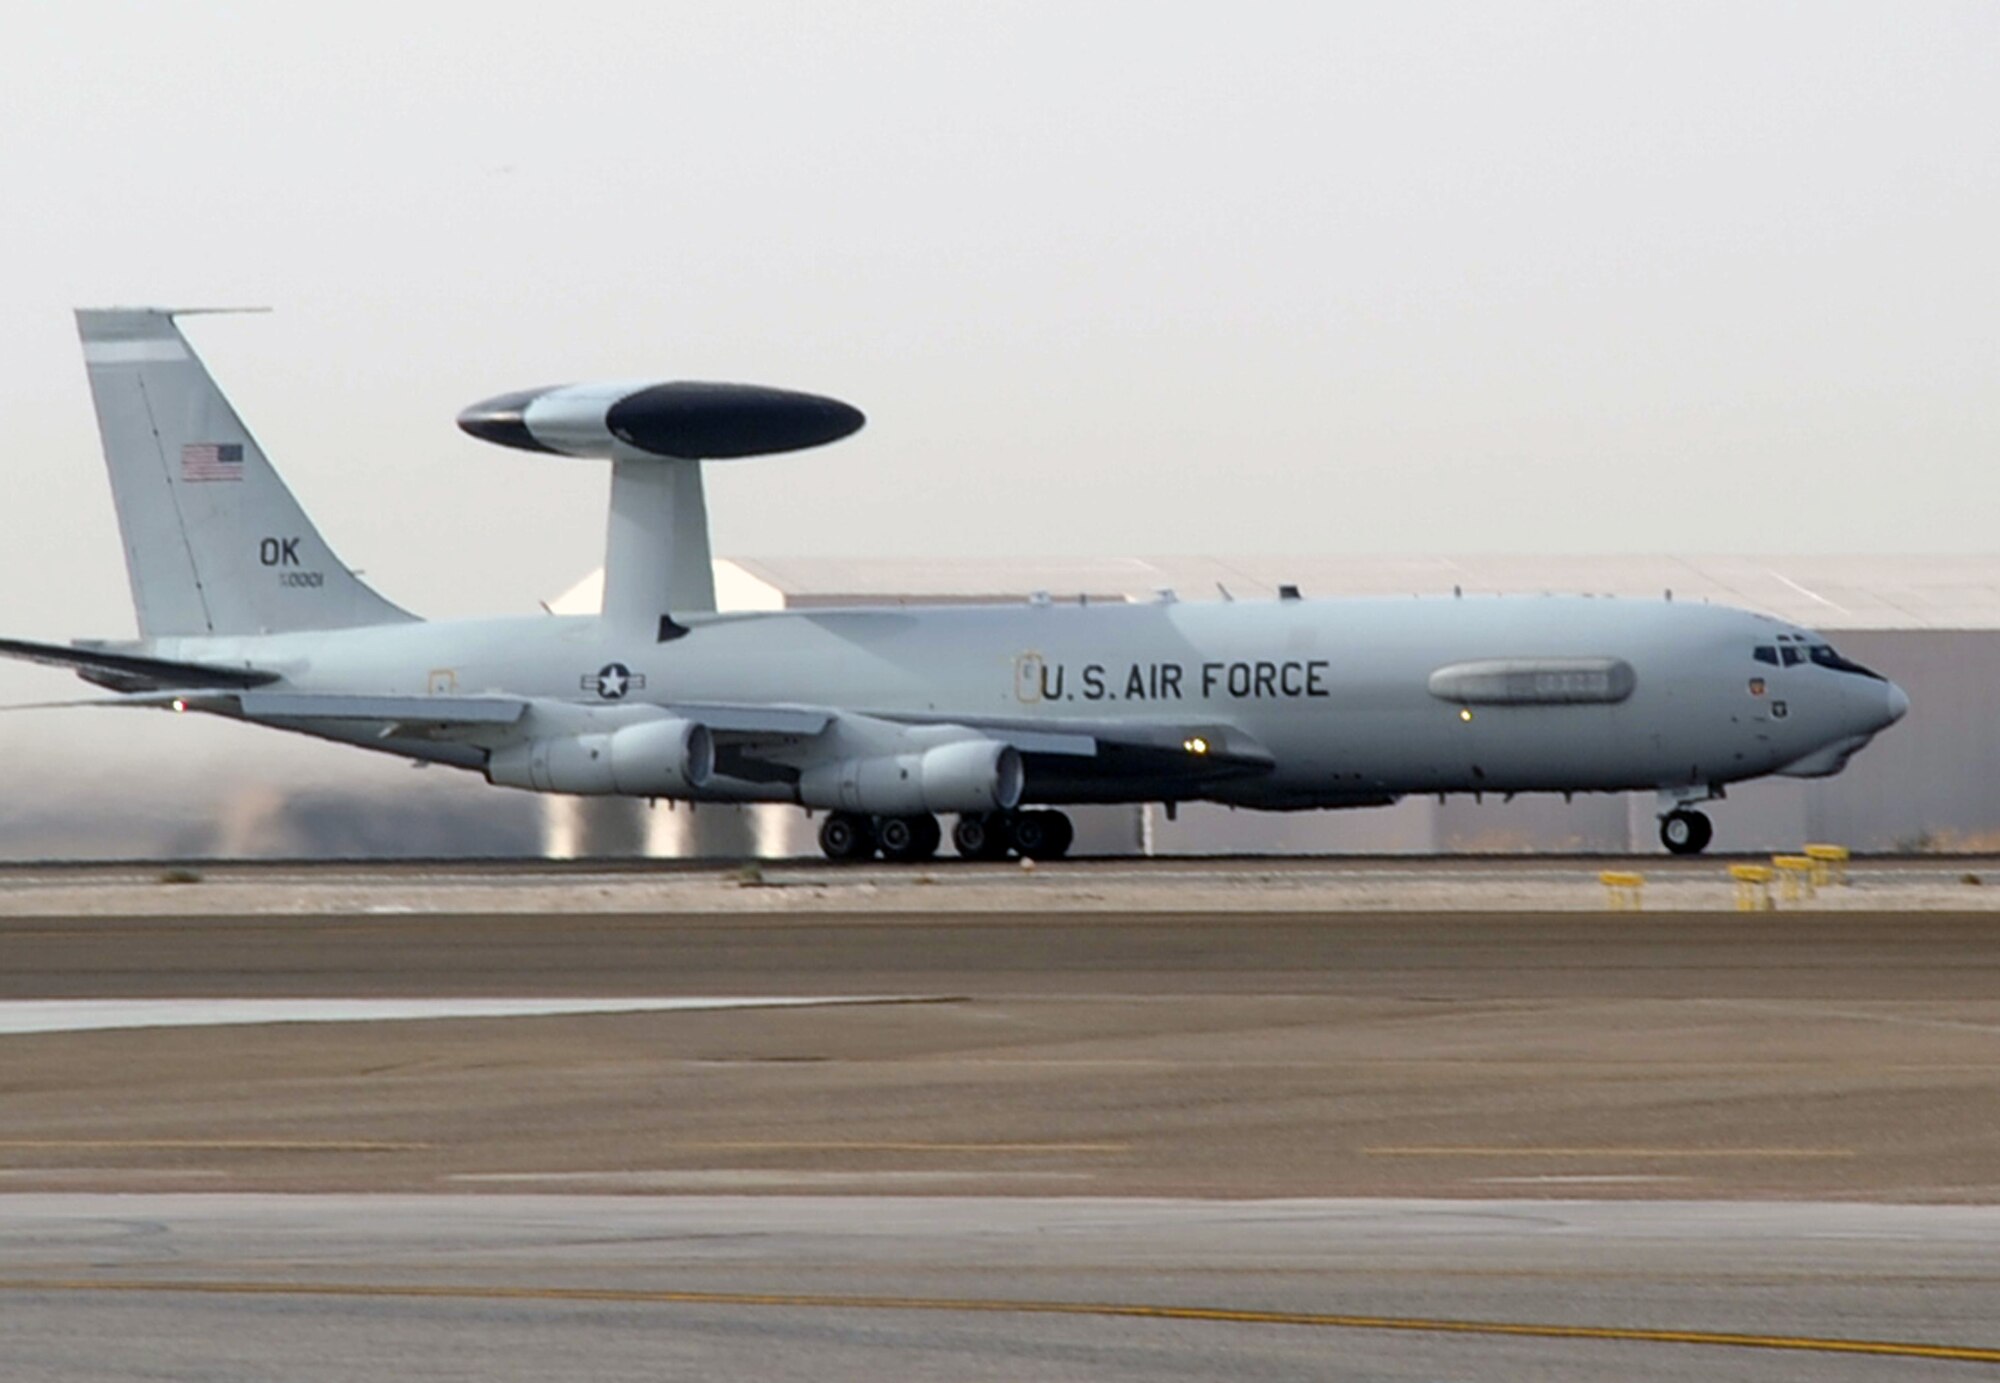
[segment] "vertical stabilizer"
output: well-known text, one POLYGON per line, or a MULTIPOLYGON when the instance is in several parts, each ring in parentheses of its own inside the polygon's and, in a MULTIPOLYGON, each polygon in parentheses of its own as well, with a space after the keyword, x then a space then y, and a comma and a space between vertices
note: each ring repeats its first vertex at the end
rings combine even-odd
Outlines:
POLYGON ((334 555, 189 346, 169 311, 154 309, 78 310, 77 318, 142 636, 239 635, 404 622, 413 618, 368 587, 334 555))

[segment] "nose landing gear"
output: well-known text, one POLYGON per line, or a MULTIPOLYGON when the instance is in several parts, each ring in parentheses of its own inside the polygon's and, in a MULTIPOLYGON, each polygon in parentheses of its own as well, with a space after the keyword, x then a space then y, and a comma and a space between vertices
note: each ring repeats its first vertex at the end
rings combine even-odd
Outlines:
POLYGON ((1682 856, 1697 855, 1707 848, 1713 838, 1713 823, 1705 813, 1680 807, 1660 818, 1659 833, 1663 845, 1672 854, 1682 856))
POLYGON ((1656 814, 1658 818, 1660 839, 1667 852, 1677 856, 1689 856, 1701 853, 1711 842, 1714 832, 1713 823, 1707 815, 1695 809, 1701 804, 1724 797, 1724 788, 1719 785, 1697 783, 1658 788, 1656 795, 1656 814))

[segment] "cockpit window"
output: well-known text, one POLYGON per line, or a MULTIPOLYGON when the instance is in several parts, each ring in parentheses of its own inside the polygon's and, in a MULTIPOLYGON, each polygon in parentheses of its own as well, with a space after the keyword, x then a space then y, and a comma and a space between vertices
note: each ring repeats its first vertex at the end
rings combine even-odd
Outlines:
POLYGON ((1779 649, 1784 665, 1791 666, 1801 663, 1805 660, 1805 653, 1795 645, 1787 644, 1779 649))
POLYGON ((1864 676, 1876 680, 1884 680, 1881 675, 1866 667, 1843 657, 1827 644, 1808 645, 1808 654, 1812 663, 1836 671, 1864 676))
POLYGON ((1778 665, 1779 661, 1776 647, 1769 644, 1755 647, 1754 654, 1755 660, 1764 663, 1774 666, 1778 665))

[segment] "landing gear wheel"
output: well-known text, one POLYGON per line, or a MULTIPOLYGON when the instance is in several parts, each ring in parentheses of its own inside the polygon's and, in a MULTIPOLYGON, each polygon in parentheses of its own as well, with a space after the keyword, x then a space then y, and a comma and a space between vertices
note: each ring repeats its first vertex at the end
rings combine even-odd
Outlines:
POLYGON ((1013 820, 1011 835, 1014 849, 1024 857, 1037 860, 1054 860, 1062 857, 1074 840, 1074 826, 1064 813, 1048 809, 1019 813, 1013 820))
POLYGON ((1684 856, 1700 854, 1710 843, 1713 836, 1712 821, 1702 812, 1682 809, 1671 812, 1660 820, 1660 837, 1663 845, 1671 854, 1684 856))
POLYGON ((883 857, 890 862, 905 863, 925 859, 934 855, 941 840, 942 831, 935 817, 924 815, 882 818, 876 823, 875 834, 883 857))
POLYGON ((1011 834, 1005 817, 997 814, 969 813, 959 817, 952 831, 953 845, 958 854, 968 859, 992 861, 1004 858, 1010 847, 1011 834))
POLYGON ((869 818, 849 812, 834 812, 827 817, 819 830, 819 845, 827 859, 841 863, 858 862, 870 858, 876 850, 875 835, 869 818))
POLYGON ((1075 830, 1072 820, 1064 813, 1057 811, 1051 811, 1046 814, 1049 819, 1050 842, 1048 846, 1050 858, 1060 858, 1068 853, 1075 839, 1075 830))

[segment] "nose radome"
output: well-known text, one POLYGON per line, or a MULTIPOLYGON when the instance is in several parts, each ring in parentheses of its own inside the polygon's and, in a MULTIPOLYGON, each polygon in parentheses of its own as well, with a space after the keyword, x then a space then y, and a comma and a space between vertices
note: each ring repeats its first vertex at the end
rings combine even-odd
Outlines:
POLYGON ((1908 712, 1910 703, 1906 692, 1897 684, 1889 682, 1886 689, 1886 712, 1889 724, 1893 724, 1901 720, 1908 712))

